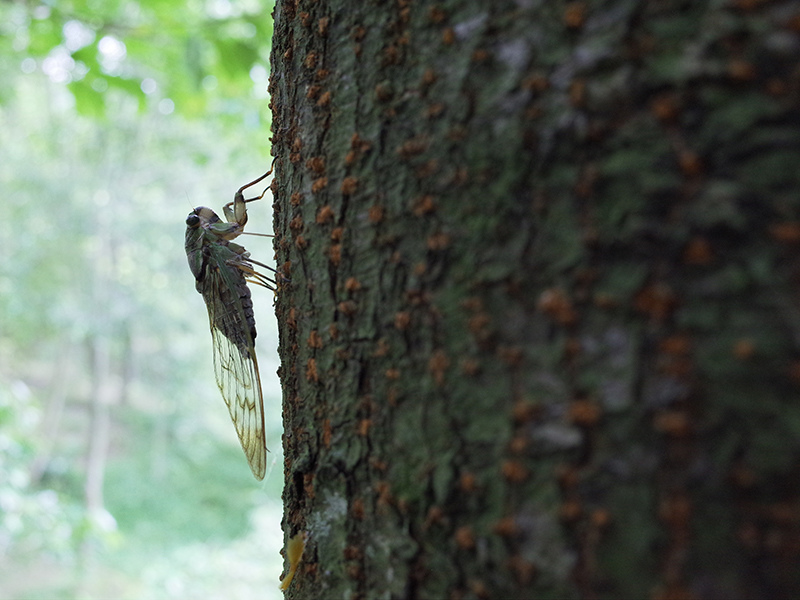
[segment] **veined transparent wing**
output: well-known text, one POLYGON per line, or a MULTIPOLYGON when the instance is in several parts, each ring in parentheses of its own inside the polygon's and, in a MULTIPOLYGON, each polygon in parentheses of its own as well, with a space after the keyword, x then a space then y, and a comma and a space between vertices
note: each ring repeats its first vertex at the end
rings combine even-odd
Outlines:
POLYGON ((241 444, 254 476, 258 479, 263 479, 266 467, 266 440, 265 435, 262 392, 254 343, 256 333, 250 292, 243 273, 236 264, 247 265, 246 255, 237 255, 225 247, 217 247, 212 252, 202 286, 198 285, 208 308, 213 345, 213 361, 216 380, 223 398, 227 405, 241 444))

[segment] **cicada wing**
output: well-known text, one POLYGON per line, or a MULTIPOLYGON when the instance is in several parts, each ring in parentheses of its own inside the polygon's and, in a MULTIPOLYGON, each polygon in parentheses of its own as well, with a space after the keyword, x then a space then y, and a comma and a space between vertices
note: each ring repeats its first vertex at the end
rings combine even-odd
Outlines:
POLYGON ((202 293, 208 309, 213 343, 213 359, 216 381, 234 424, 242 447, 254 476, 258 479, 263 479, 266 468, 266 439, 265 435, 262 392, 253 338, 249 329, 247 316, 239 293, 245 281, 236 267, 221 264, 219 268, 209 267, 202 293), (224 275, 223 269, 233 269, 224 275))

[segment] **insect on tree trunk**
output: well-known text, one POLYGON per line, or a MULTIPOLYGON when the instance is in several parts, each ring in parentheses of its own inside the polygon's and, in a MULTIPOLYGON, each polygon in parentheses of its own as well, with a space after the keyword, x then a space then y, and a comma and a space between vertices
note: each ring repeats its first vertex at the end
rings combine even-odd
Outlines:
POLYGON ((279 0, 276 5, 272 80, 276 252, 285 276, 277 301, 284 396, 285 537, 305 540, 304 556, 287 593, 294 598, 786 598, 800 595, 800 312, 798 298, 800 221, 799 16, 792 2, 409 2, 279 0))

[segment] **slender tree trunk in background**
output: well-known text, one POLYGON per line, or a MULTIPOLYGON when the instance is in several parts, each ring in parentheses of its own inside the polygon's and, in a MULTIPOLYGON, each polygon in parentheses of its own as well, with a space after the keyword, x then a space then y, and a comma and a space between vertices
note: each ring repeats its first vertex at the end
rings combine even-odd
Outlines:
POLYGON ((85 492, 87 512, 91 519, 105 512, 103 496, 103 485, 109 445, 110 425, 111 427, 109 407, 112 399, 110 393, 111 360, 109 338, 99 335, 93 337, 89 345, 91 355, 92 391, 90 401, 90 419, 89 424, 85 492))
POLYGON ((276 252, 287 278, 278 295, 285 431, 285 533, 307 535, 305 553, 288 595, 294 598, 787 598, 800 596, 800 301, 798 297, 800 208, 800 15, 795 2, 733 1, 486 2, 481 0, 392 2, 277 0, 272 81, 276 252))

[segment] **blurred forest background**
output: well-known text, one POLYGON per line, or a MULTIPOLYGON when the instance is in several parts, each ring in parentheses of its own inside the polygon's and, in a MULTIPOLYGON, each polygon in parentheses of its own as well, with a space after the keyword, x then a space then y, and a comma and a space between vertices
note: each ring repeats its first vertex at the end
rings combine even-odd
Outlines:
MULTIPOLYGON (((0 595, 1 599, 112 598, 275 598, 282 565, 280 402, 272 295, 254 289, 271 465, 263 485, 253 479, 214 381, 207 314, 186 263, 183 246, 185 218, 194 205, 207 205, 219 212, 238 187, 264 173, 270 165, 267 84, 272 5, 254 0, 86 0, 0 1, 0 185, 4 220, 0 269, 0 595)), ((250 205, 249 232, 270 232, 271 199, 250 205)), ((270 239, 250 237, 242 241, 257 260, 271 261, 270 239)))

